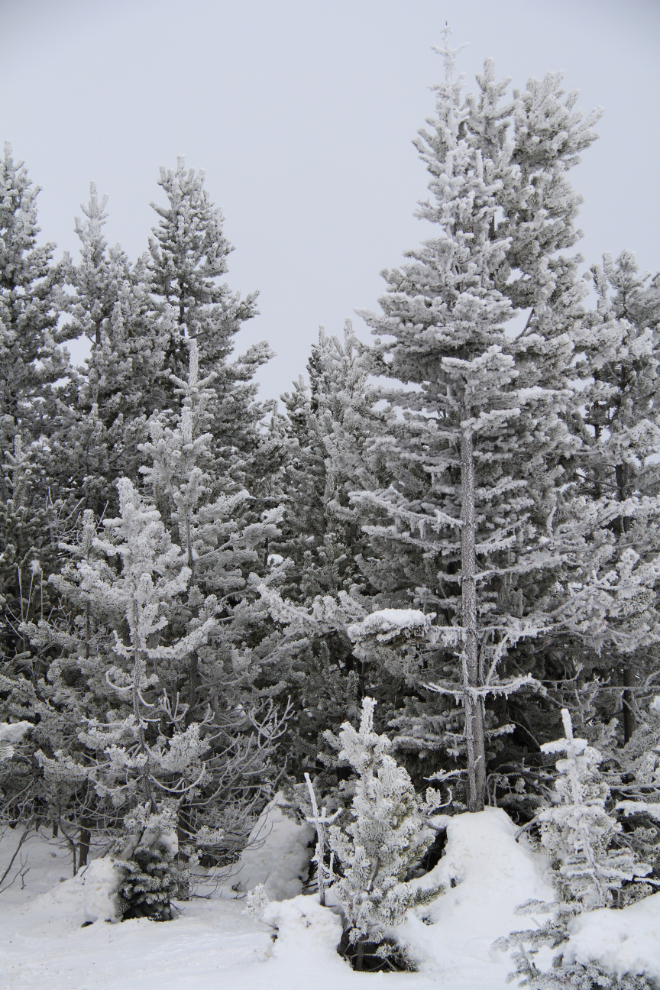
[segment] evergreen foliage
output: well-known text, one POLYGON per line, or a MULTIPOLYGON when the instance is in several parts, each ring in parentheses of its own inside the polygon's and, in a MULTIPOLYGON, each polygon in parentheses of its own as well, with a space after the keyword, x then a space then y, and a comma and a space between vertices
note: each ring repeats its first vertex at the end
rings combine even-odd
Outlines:
POLYGON ((38 234, 36 200, 39 189, 34 187, 23 164, 14 162, 10 145, 6 144, 0 170, 0 450, 11 449, 14 437, 20 433, 25 444, 47 431, 46 418, 52 386, 67 373, 68 355, 57 344, 74 333, 58 332, 57 325, 60 309, 60 290, 63 279, 63 265, 53 263, 54 244, 37 245, 38 234))
POLYGON ((105 241, 106 203, 93 186, 77 226, 81 260, 54 263, 54 245, 38 245, 36 189, 7 146, 0 170, 0 811, 7 823, 50 823, 69 842, 75 870, 85 864, 94 841, 111 841, 124 877, 119 892, 124 917, 172 918, 171 896, 186 889, 188 864, 231 862, 281 778, 319 837, 315 859, 319 892, 330 886, 346 921, 343 949, 362 965, 369 949, 398 966, 387 932, 438 892, 415 876, 434 836, 427 819, 440 801, 448 813, 500 803, 531 832, 550 861, 557 901, 526 908, 546 914, 545 925, 511 935, 518 975, 528 987, 645 987, 645 976, 610 977, 597 965, 568 964, 561 955, 569 921, 578 913, 646 897, 660 882, 660 708, 657 700, 660 440, 657 402, 660 286, 626 251, 579 276, 577 197, 567 177, 594 139, 597 111, 584 120, 556 74, 511 93, 487 61, 475 95, 465 92, 447 30, 435 111, 416 143, 429 175, 429 197, 418 210, 435 231, 387 280, 379 314, 365 313, 375 345, 360 344, 347 320, 343 341, 320 330, 303 378, 276 404, 258 402, 255 373, 271 353, 265 342, 233 357, 236 333, 256 312, 256 293, 243 298, 225 283, 230 251, 222 216, 194 168, 160 169, 161 204, 147 253, 135 261, 105 241), (91 351, 82 368, 71 368, 62 343, 85 336, 91 351), (544 944, 558 951, 552 972, 538 970, 536 952, 544 944), (418 798, 424 780, 442 788, 418 798), (565 735, 555 740, 561 708, 565 735))
MULTIPOLYGON (((565 758, 557 761, 558 775, 553 803, 539 813, 540 843, 552 863, 550 876, 557 893, 557 903, 547 904, 531 901, 521 906, 520 913, 543 913, 549 916, 547 923, 529 931, 515 933, 497 943, 503 948, 514 948, 515 974, 523 977, 520 985, 533 987, 588 986, 616 986, 621 985, 596 966, 565 963, 560 947, 568 940, 568 923, 577 914, 615 905, 620 907, 627 900, 650 893, 652 888, 640 881, 651 872, 651 867, 638 859, 628 845, 620 841, 622 829, 615 816, 605 810, 610 788, 597 770, 602 757, 586 740, 574 737, 570 713, 565 709, 561 711, 566 738, 545 744, 543 748, 545 753, 565 753, 565 758), (540 972, 533 958, 544 944, 560 951, 553 961, 554 969, 549 973, 540 972), (624 883, 626 887, 624 898, 620 897, 624 883)), ((645 986, 645 977, 637 984, 631 975, 628 986, 645 986)))
POLYGON ((433 130, 421 132, 418 147, 431 175, 432 200, 421 204, 419 215, 440 227, 438 236, 425 242, 402 269, 385 273, 389 292, 381 299, 382 315, 364 314, 377 338, 371 370, 395 381, 377 394, 387 403, 386 424, 370 439, 368 461, 374 477, 388 476, 388 486, 355 492, 352 499, 369 521, 371 556, 359 561, 371 584, 379 590, 381 607, 434 609, 442 626, 462 629, 459 649, 420 651, 418 680, 445 696, 440 702, 426 696, 395 717, 405 739, 434 725, 432 745, 467 756, 468 808, 478 811, 485 803, 489 731, 509 732, 508 698, 527 681, 519 676, 538 666, 530 641, 578 643, 595 652, 613 640, 627 653, 657 640, 658 628, 645 607, 657 579, 655 556, 643 558, 614 544, 609 534, 624 510, 621 506, 587 499, 574 487, 581 441, 571 424, 583 400, 574 369, 576 351, 583 346, 585 288, 576 275, 580 257, 560 254, 579 237, 573 225, 579 203, 565 176, 594 138, 595 112, 585 121, 574 109, 576 96, 563 93, 560 76, 549 75, 502 105, 506 82, 496 82, 492 63, 486 63, 477 95, 464 97, 446 31, 445 82, 438 86, 433 130), (450 708, 458 696, 464 709, 463 741, 450 708), (522 333, 510 325, 519 309, 529 310, 522 333))
POLYGON ((52 444, 54 473, 71 502, 93 509, 97 515, 116 509, 116 483, 119 477, 128 477, 136 484, 141 461, 138 446, 148 435, 147 418, 157 409, 162 409, 168 397, 163 369, 165 354, 171 335, 171 314, 153 317, 145 255, 133 265, 118 245, 109 249, 102 230, 107 220, 105 196, 100 203, 92 182, 88 206, 82 206, 85 220, 76 219, 76 231, 80 239, 81 257, 78 266, 68 265, 67 280, 75 294, 68 304, 71 332, 89 339, 90 353, 84 367, 71 374, 66 391, 68 402, 59 404, 58 428, 52 444))
POLYGON ((407 878, 435 837, 432 830, 424 826, 424 819, 437 804, 434 792, 430 789, 425 803, 418 800, 408 774, 386 752, 391 745, 388 738, 373 731, 374 699, 364 698, 358 731, 349 722, 343 725, 338 737, 342 747, 339 757, 349 763, 357 778, 351 809, 354 821, 344 826, 330 825, 328 830, 329 844, 341 866, 341 874, 331 888, 342 906, 350 945, 367 941, 382 943, 387 929, 402 923, 409 908, 427 903, 441 892, 441 887, 426 888, 407 882, 407 878))
POLYGON ((224 218, 220 209, 214 206, 204 186, 204 172, 185 168, 184 158, 178 158, 176 169, 161 169, 159 183, 167 198, 167 206, 152 205, 160 218, 149 244, 149 289, 156 303, 156 312, 170 315, 172 327, 165 355, 165 370, 179 379, 185 378, 188 364, 186 337, 194 338, 198 341, 200 369, 203 377, 214 371, 213 437, 215 457, 226 467, 234 462, 238 453, 245 456, 258 444, 257 425, 263 414, 262 406, 255 402, 256 386, 252 380, 257 368, 273 355, 265 342, 253 346, 232 363, 228 360, 233 348, 233 339, 243 322, 256 315, 256 292, 243 299, 218 280, 228 271, 227 258, 233 248, 223 234, 224 218))
POLYGON ((135 812, 125 821, 132 836, 116 861, 125 873, 118 889, 119 901, 122 920, 144 917, 154 921, 172 920, 173 912, 171 898, 176 892, 180 877, 173 860, 177 849, 176 819, 167 808, 157 814, 149 814, 145 806, 138 806, 135 812))

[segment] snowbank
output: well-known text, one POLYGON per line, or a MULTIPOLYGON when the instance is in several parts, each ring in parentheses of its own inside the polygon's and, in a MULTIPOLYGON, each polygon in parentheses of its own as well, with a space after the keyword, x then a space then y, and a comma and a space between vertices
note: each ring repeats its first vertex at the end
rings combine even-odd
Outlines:
MULTIPOLYGON (((366 990, 382 983, 392 990, 505 990, 512 965, 507 955, 491 947, 496 938, 529 925, 532 919, 515 915, 516 907, 528 898, 552 899, 553 893, 543 876, 546 865, 523 839, 515 841, 516 829, 503 810, 488 809, 482 813, 441 819, 449 831, 445 855, 433 871, 415 882, 424 886, 441 881, 447 891, 390 934, 405 945, 420 969, 418 973, 356 974, 336 952, 342 925, 331 908, 321 908, 314 896, 299 896, 266 906, 263 924, 243 914, 244 899, 235 899, 227 888, 215 890, 211 898, 178 903, 182 914, 174 921, 158 925, 144 918, 115 925, 103 923, 111 903, 112 865, 110 859, 97 859, 76 878, 57 881, 71 865, 67 851, 55 840, 34 836, 25 845, 32 868, 23 887, 19 882, 0 898, 0 990, 93 990, 217 990, 228 986, 247 990, 310 990, 366 990), (277 927, 277 940, 271 941, 271 926, 277 927), (95 924, 81 928, 84 921, 96 919, 95 924)), ((645 971, 660 980, 660 893, 620 911, 598 911, 575 920, 568 946, 569 957, 582 963, 598 957, 604 967, 616 973, 645 971)), ((274 843, 271 829, 253 862, 282 857, 286 852, 310 855, 301 837, 307 830, 284 818, 274 803, 263 816, 264 829, 272 822, 282 825, 283 844, 274 843)), ((269 875, 281 882, 291 882, 290 871, 271 861, 269 875)), ((0 858, 9 856, 18 838, 13 834, 0 858)), ((253 873, 253 886, 262 879, 253 873)))
POLYGON ((307 823, 299 824, 284 814, 281 807, 287 803, 280 792, 265 808, 250 835, 248 843, 239 860, 236 889, 245 892, 251 890, 258 884, 263 884, 269 900, 280 901, 300 895, 308 873, 315 837, 315 829, 307 823))
POLYGON ((19 742, 25 736, 29 729, 33 728, 32 724, 26 721, 21 721, 14 723, 0 723, 0 742, 5 742, 12 743, 19 742))
POLYGON ((336 953, 342 934, 342 926, 340 918, 328 908, 320 906, 315 897, 300 895, 291 900, 267 905, 262 915, 263 922, 278 928, 278 936, 273 946, 272 958, 289 962, 296 968, 304 968, 309 961, 316 967, 323 969, 324 975, 333 970, 339 978, 348 976, 351 967, 336 953))
POLYGON ((620 977, 626 974, 644 974, 660 982, 660 892, 619 910, 601 909, 580 916, 572 922, 570 928, 571 935, 565 954, 567 961, 581 963, 598 962, 603 969, 620 977))
POLYGON ((105 921, 116 921, 119 917, 119 905, 115 892, 123 874, 108 856, 94 860, 75 876, 60 883, 51 890, 36 897, 25 909, 24 914, 35 930, 45 927, 52 933, 56 929, 61 928, 63 932, 78 928, 86 922, 105 921))
POLYGON ((532 850, 525 837, 515 842, 517 828, 503 810, 488 808, 477 814, 464 814, 441 820, 447 826, 447 844, 445 854, 433 871, 415 882, 426 887, 430 881, 443 883, 447 890, 427 907, 417 910, 417 915, 392 932, 399 942, 407 945, 407 950, 422 972, 438 971, 453 972, 456 987, 463 985, 460 981, 468 959, 483 963, 485 987, 505 986, 507 974, 512 967, 508 955, 492 947, 496 939, 524 926, 525 921, 516 915, 516 908, 527 899, 554 900, 553 890, 544 877, 545 861, 532 850))

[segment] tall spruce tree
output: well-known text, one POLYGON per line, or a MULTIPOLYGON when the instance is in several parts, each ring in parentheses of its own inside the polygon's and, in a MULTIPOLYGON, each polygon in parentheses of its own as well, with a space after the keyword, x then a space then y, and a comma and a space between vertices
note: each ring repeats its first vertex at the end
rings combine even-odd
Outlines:
POLYGON ((81 257, 78 265, 68 264, 67 280, 76 293, 68 303, 71 332, 90 341, 90 353, 83 368, 76 370, 65 389, 51 446, 51 474, 72 503, 81 502, 98 514, 116 509, 116 480, 128 476, 135 484, 141 460, 137 445, 148 437, 147 419, 155 409, 163 408, 167 398, 163 373, 164 356, 171 336, 169 313, 154 317, 147 276, 146 255, 133 266, 120 246, 108 247, 103 231, 107 219, 105 196, 100 202, 93 182, 87 206, 82 206, 84 220, 76 219, 75 228, 80 239, 81 257))
POLYGON ((204 186, 204 172, 185 168, 184 158, 178 158, 176 170, 161 169, 159 183, 167 198, 167 206, 152 205, 160 219, 150 240, 150 289, 159 311, 171 306, 173 325, 165 360, 166 370, 181 379, 187 374, 188 357, 185 341, 187 337, 195 338, 198 344, 200 373, 205 376, 214 371, 213 437, 216 458, 227 466, 255 448, 258 443, 257 425, 264 411, 255 400, 257 387, 253 381, 255 371, 273 355, 266 342, 251 346, 244 355, 230 362, 235 337, 243 322, 256 315, 256 292, 243 298, 219 280, 228 271, 227 258, 233 248, 223 234, 224 218, 220 209, 214 206, 204 186))
POLYGON ((36 199, 40 188, 33 186, 23 162, 14 162, 10 145, 6 144, 0 174, 0 448, 12 450, 13 436, 21 434, 24 444, 47 430, 45 401, 52 385, 66 374, 69 358, 57 344, 71 335, 68 331, 58 331, 57 324, 60 312, 60 289, 63 279, 63 265, 53 263, 54 244, 38 245, 36 199))
MULTIPOLYGON (((407 606, 413 601, 439 613, 442 624, 462 628, 458 677, 446 652, 435 653, 436 691, 463 699, 468 770, 468 808, 474 812, 483 808, 486 782, 486 697, 506 694, 522 682, 500 680, 502 659, 521 642, 552 628, 597 640, 609 618, 624 615, 631 584, 648 591, 655 581, 654 569, 618 561, 612 570, 598 536, 604 518, 567 502, 561 486, 571 480, 565 469, 580 444, 566 424, 579 402, 570 385, 576 334, 581 330, 583 289, 576 276, 580 256, 568 258, 558 253, 578 238, 573 223, 579 201, 564 176, 593 138, 594 115, 585 122, 573 109, 576 95, 564 96, 558 75, 531 83, 506 106, 501 103, 508 82, 496 83, 491 62, 478 79, 480 96, 463 98, 452 49, 442 50, 447 78, 438 88, 433 130, 421 133, 418 148, 430 172, 433 200, 422 204, 418 215, 441 227, 441 235, 424 243, 403 269, 385 273, 389 291, 381 301, 383 315, 364 314, 376 335, 374 370, 407 386, 380 392, 390 403, 388 429, 372 442, 373 462, 386 465, 393 482, 387 489, 355 493, 354 500, 363 511, 371 507, 372 558, 362 564, 372 584, 389 593, 391 604, 407 606), (517 306, 530 309, 522 334, 509 327, 517 306)), ((446 740, 455 749, 455 732, 446 740)))
POLYGON ((349 491, 374 483, 363 458, 367 440, 377 426, 378 416, 374 410, 375 394, 369 383, 369 352, 355 337, 351 323, 347 320, 342 341, 320 329, 318 343, 313 345, 307 366, 309 384, 301 377, 294 385, 293 393, 283 395, 288 421, 287 437, 289 444, 282 484, 286 495, 285 538, 278 544, 277 551, 295 563, 289 574, 288 594, 311 600, 315 595, 332 593, 365 583, 355 559, 366 542, 349 501, 349 491))
POLYGON ((34 570, 53 557, 56 547, 55 525, 58 513, 49 483, 49 439, 53 431, 56 384, 68 371, 68 354, 58 345, 73 335, 72 329, 57 327, 63 304, 61 292, 65 266, 53 262, 54 244, 39 245, 36 200, 40 189, 34 186, 23 163, 15 161, 7 143, 0 166, 0 498, 2 502, 0 545, 0 632, 3 660, 10 665, 13 654, 25 649, 18 627, 34 603, 28 601, 28 589, 35 586, 34 570))
MULTIPOLYGON (((633 253, 626 250, 616 261, 606 254, 601 265, 593 266, 591 273, 597 294, 597 307, 589 316, 584 358, 585 406, 582 428, 585 450, 580 469, 583 490, 594 500, 621 506, 610 525, 610 539, 620 553, 631 552, 646 561, 655 559, 660 549, 658 494, 660 490, 660 470, 656 461, 660 446, 660 419, 656 400, 658 385, 658 355, 660 344, 660 284, 647 273, 641 275, 633 253)), ((622 723, 625 743, 631 739, 639 719, 637 694, 652 663, 657 663, 657 651, 648 651, 648 643, 636 651, 624 650, 614 641, 599 662, 622 686, 622 723)), ((645 610, 647 624, 652 627, 656 596, 646 591, 646 611, 639 601, 635 618, 639 625, 645 610)))

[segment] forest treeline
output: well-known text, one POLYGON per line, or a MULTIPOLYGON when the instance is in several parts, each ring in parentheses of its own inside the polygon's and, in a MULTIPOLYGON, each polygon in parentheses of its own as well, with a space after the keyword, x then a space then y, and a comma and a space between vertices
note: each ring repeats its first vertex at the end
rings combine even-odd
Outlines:
POLYGON ((357 340, 348 321, 342 338, 320 332, 302 378, 276 403, 258 401, 255 373, 272 355, 266 342, 234 355, 234 336, 257 311, 256 293, 242 298, 225 281, 231 249, 202 174, 179 163, 159 173, 162 193, 147 251, 135 261, 104 239, 105 205, 94 188, 77 224, 81 260, 55 259, 55 245, 39 243, 35 186, 7 145, 0 170, 0 724, 0 792, 5 823, 50 826, 70 843, 75 868, 86 863, 90 845, 177 825, 179 857, 223 865, 237 854, 263 805, 281 788, 309 815, 305 773, 330 810, 348 806, 350 766, 339 733, 346 721, 388 737, 390 754, 420 792, 431 782, 446 813, 499 804, 523 827, 551 804, 556 772, 552 753, 541 749, 568 724, 602 754, 600 770, 618 826, 608 840, 634 849, 660 877, 660 709, 659 525, 660 419, 657 399, 660 338, 660 281, 639 270, 632 252, 600 259, 583 275, 576 222, 580 202, 568 174, 594 140, 598 112, 584 118, 552 74, 509 96, 487 61, 475 94, 465 95, 448 51, 446 81, 436 88, 436 112, 416 141, 429 177, 429 197, 418 210, 437 232, 387 272, 379 313, 361 313, 375 336, 370 347, 357 340), (71 366, 65 343, 84 336, 90 353, 82 367, 71 366))

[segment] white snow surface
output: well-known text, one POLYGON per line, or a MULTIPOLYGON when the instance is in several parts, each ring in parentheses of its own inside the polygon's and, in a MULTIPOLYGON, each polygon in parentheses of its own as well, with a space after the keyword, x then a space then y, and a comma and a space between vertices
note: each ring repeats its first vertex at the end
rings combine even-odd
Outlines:
POLYGON ((307 823, 298 823, 286 815, 282 809, 287 803, 280 791, 265 808, 253 829, 234 875, 234 882, 242 893, 249 891, 259 884, 263 885, 270 901, 279 901, 295 897, 301 893, 309 870, 309 864, 314 852, 312 844, 315 838, 315 829, 307 823))
MULTIPOLYGON (((420 968, 418 973, 386 974, 357 974, 335 953, 342 927, 334 910, 320 907, 315 897, 301 895, 267 905, 261 922, 244 914, 245 901, 232 891, 233 875, 222 888, 198 887, 201 897, 178 905, 181 915, 167 924, 141 920, 111 924, 103 920, 112 904, 112 865, 110 859, 96 859, 80 877, 71 878, 70 855, 62 842, 39 836, 30 838, 22 850, 30 868, 22 890, 20 880, 0 896, 0 990, 230 990, 345 990, 386 985, 396 990, 505 990, 509 959, 491 946, 497 937, 528 926, 531 919, 514 915, 516 906, 530 897, 552 898, 552 892, 544 878, 545 862, 531 850, 524 837, 515 842, 516 829, 503 810, 489 809, 480 814, 435 820, 448 828, 447 851, 435 869, 417 883, 445 882, 446 892, 391 933, 404 943, 420 968)), ((570 945, 578 960, 592 959, 595 952, 613 972, 641 971, 659 975, 660 894, 619 911, 598 911, 577 920, 570 945)), ((16 845, 17 833, 8 832, 0 840, 0 876, 16 845)), ((272 833, 267 855, 276 861, 279 856, 272 833)))
POLYGON ((32 728, 32 724, 26 721, 21 721, 14 723, 0 723, 0 741, 12 743, 18 742, 24 737, 28 730, 32 728))
POLYGON ((407 630, 418 633, 428 631, 435 614, 425 615, 421 610, 409 609, 396 609, 390 608, 373 612, 360 622, 349 625, 347 631, 350 638, 355 641, 370 635, 384 636, 389 638, 394 634, 407 630))
POLYGON ((524 836, 516 843, 517 828, 503 810, 486 808, 481 814, 467 814, 434 820, 447 825, 447 845, 445 854, 431 873, 416 882, 426 887, 429 880, 445 884, 445 893, 393 932, 399 942, 407 943, 410 956, 415 960, 421 973, 443 974, 441 985, 461 990, 479 986, 490 990, 506 986, 506 975, 512 967, 508 956, 492 947, 496 939, 527 926, 528 919, 516 915, 516 908, 527 899, 554 900, 553 890, 544 877, 546 866, 545 860, 532 850, 524 836))
POLYGON ((660 981, 660 892, 619 910, 604 908, 580 916, 572 921, 570 929, 571 935, 568 945, 564 950, 567 961, 583 963, 598 961, 603 968, 620 976, 626 973, 645 974, 660 981))

